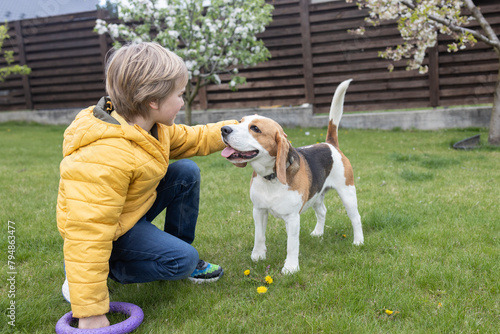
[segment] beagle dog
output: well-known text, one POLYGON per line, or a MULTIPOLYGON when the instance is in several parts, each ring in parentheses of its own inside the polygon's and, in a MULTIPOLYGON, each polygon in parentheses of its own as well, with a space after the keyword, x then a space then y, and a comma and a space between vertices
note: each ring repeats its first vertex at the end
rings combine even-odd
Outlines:
POLYGON ((299 271, 299 246, 300 214, 310 207, 314 209, 318 221, 311 235, 318 237, 323 235, 325 222, 326 208, 323 202, 325 194, 331 188, 335 189, 340 197, 351 221, 354 233, 354 245, 361 245, 364 241, 360 216, 358 212, 356 192, 352 167, 346 156, 340 151, 338 141, 338 127, 343 111, 344 96, 351 79, 340 84, 335 93, 332 101, 326 138, 326 142, 304 147, 293 148, 281 126, 271 119, 256 115, 244 117, 239 124, 221 127, 222 138, 227 147, 222 151, 221 155, 238 167, 244 167, 248 162, 254 170, 251 182, 250 195, 253 205, 253 216, 255 224, 255 239, 251 259, 255 261, 266 259, 265 232, 269 213, 285 221, 287 234, 287 254, 282 273, 289 274, 299 271))

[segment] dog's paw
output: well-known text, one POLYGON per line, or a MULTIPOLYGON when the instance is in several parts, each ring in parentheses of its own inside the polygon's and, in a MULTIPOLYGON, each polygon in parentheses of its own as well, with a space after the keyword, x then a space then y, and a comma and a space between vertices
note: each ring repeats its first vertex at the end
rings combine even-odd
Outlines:
POLYGON ((256 262, 260 260, 265 260, 266 258, 266 251, 253 251, 251 255, 251 257, 252 261, 256 262))
POLYGON ((353 245, 360 246, 358 245, 363 245, 364 241, 363 237, 359 238, 355 238, 353 242, 353 245))
POLYGON ((316 229, 314 230, 310 233, 311 236, 316 237, 322 237, 323 235, 323 231, 317 231, 316 229))
POLYGON ((295 273, 299 271, 299 266, 298 264, 294 265, 287 264, 285 261, 285 264, 283 268, 282 269, 282 274, 287 275, 295 273))

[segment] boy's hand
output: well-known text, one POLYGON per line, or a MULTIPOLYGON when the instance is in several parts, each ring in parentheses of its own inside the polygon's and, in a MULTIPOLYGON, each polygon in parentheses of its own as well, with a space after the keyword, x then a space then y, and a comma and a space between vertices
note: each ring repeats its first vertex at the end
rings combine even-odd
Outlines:
POLYGON ((85 318, 80 318, 79 320, 79 324, 78 328, 81 329, 90 329, 101 328, 109 326, 110 324, 106 316, 107 315, 100 315, 96 316, 93 316, 85 318))

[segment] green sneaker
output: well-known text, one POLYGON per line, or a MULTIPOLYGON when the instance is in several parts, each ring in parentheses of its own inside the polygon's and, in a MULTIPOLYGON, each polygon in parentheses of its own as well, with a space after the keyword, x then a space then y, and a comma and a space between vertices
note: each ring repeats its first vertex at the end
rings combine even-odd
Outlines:
POLYGON ((215 282, 221 277, 223 276, 223 270, 221 266, 215 264, 211 264, 200 259, 196 268, 188 279, 195 283, 215 282))

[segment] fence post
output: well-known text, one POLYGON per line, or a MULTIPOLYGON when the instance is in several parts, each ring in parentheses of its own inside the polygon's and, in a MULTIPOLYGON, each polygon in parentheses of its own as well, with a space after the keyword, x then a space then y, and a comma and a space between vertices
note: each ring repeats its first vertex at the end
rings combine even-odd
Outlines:
MULTIPOLYGON (((27 65, 25 49, 24 40, 22 32, 21 20, 14 21, 16 36, 16 43, 18 47, 19 55, 19 61, 20 65, 27 65)), ((33 105, 29 75, 23 75, 22 78, 23 88, 25 97, 25 101, 26 109, 33 110, 33 105)))
POLYGON ((305 89, 305 97, 306 103, 314 104, 315 100, 314 87, 313 64, 312 56, 311 35, 310 29, 309 12, 309 0, 300 0, 299 2, 301 30, 301 37, 303 60, 304 83, 305 89))
POLYGON ((439 74, 439 59, 438 44, 436 41, 436 46, 430 48, 428 52, 429 56, 429 71, 428 69, 429 77, 429 90, 430 104, 433 108, 439 106, 440 101, 439 100, 440 93, 439 74))

